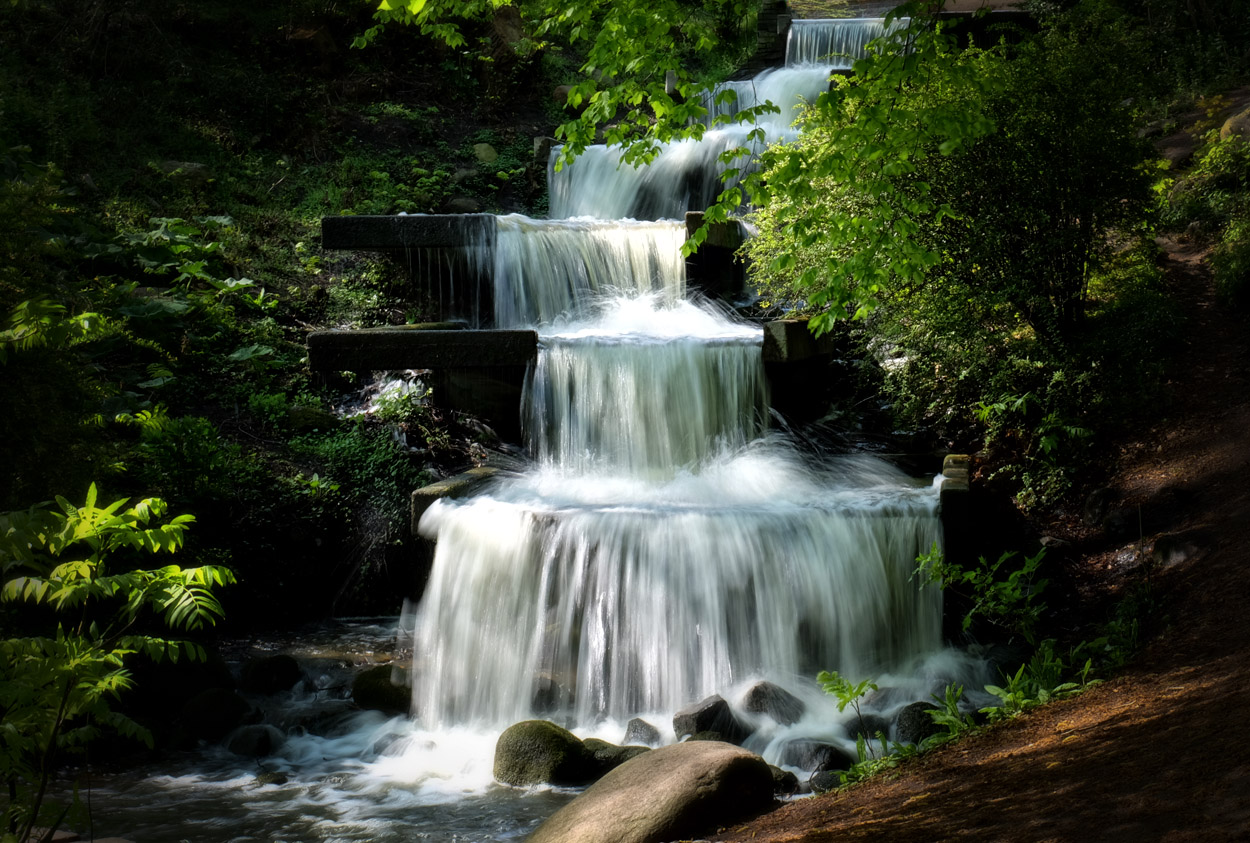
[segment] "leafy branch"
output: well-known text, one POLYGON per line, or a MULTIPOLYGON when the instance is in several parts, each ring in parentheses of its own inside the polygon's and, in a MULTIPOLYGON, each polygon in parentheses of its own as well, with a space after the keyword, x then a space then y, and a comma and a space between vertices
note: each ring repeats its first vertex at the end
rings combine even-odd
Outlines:
POLYGON ((149 731, 111 708, 111 701, 133 686, 124 659, 139 652, 154 660, 205 657, 199 645, 131 631, 149 609, 171 630, 193 631, 216 622, 223 614, 213 589, 235 582, 232 572, 218 565, 183 569, 173 564, 154 569, 109 570, 119 557, 134 552, 154 555, 179 551, 193 515, 166 516, 166 504, 158 498, 145 498, 129 506, 128 498, 101 505, 96 485, 92 484, 81 507, 58 495, 55 510, 45 503, 23 511, 0 513, 0 604, 9 609, 0 619, 8 630, 17 624, 44 623, 51 634, 8 637, 0 641, 0 773, 10 797, 2 816, 6 839, 27 840, 38 821, 54 827, 64 818, 64 811, 51 819, 40 815, 59 753, 81 751, 104 727, 151 744, 149 731))

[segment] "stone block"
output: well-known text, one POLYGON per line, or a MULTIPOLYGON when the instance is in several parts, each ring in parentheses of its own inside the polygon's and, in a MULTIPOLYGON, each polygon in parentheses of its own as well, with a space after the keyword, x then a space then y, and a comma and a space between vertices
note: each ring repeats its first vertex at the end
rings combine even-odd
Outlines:
POLYGON ((793 363, 833 353, 833 341, 828 335, 818 338, 814 337, 809 328, 807 320, 796 319, 770 321, 764 325, 763 359, 765 363, 793 363))
POLYGON ((469 496, 483 484, 497 475, 498 469, 490 467, 478 467, 415 490, 411 495, 410 512, 410 524, 413 535, 417 535, 417 529, 421 516, 435 501, 443 498, 458 499, 469 496))

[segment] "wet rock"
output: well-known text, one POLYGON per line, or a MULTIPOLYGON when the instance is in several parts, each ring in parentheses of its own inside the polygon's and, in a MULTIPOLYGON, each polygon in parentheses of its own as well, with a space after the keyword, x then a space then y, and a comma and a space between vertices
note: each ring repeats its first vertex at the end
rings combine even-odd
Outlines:
POLYGON ((566 696, 556 681, 546 676, 538 678, 535 682, 531 701, 532 711, 541 714, 548 714, 557 710, 566 696))
POLYGON ((773 778, 767 764, 756 754, 724 743, 680 743, 644 753, 618 767, 542 824, 527 843, 644 843, 700 837, 733 822, 758 814, 773 803, 773 778))
POLYGON ((654 746, 660 743, 660 733, 654 726, 639 718, 633 718, 628 722, 623 742, 627 745, 643 745, 654 746))
POLYGON ((787 771, 770 764, 769 768, 773 778, 773 790, 774 794, 782 796, 792 795, 798 792, 800 788, 800 784, 798 778, 793 772, 787 771))
POLYGON ((287 409, 287 420, 291 427, 299 431, 328 431, 337 429, 341 424, 339 417, 332 412, 319 408, 300 405, 293 405, 287 409))
POLYGON ((809 780, 809 786, 814 793, 821 794, 833 791, 841 785, 841 777, 838 771, 818 771, 811 776, 809 780))
POLYGON ((1161 567, 1169 567, 1184 563, 1197 554, 1204 545, 1209 542, 1210 537, 1200 531, 1193 530, 1185 532, 1161 535, 1155 541, 1152 548, 1151 558, 1154 564, 1161 567))
POLYGON ((219 688, 212 688, 197 694, 185 703, 176 718, 176 723, 182 739, 175 742, 180 745, 193 745, 197 740, 219 741, 232 731, 247 722, 258 718, 251 705, 231 690, 219 688))
POLYGON ((494 776, 499 782, 520 786, 547 784, 574 786, 588 783, 596 778, 597 766, 594 756, 576 736, 550 721, 530 720, 515 724, 503 732, 497 742, 494 760, 494 776))
POLYGON ((266 771, 258 774, 255 780, 258 785, 281 785, 285 784, 290 780, 286 773, 279 771, 266 771))
POLYGON ((673 724, 675 733, 678 739, 702 732, 718 732, 726 742, 740 745, 752 733, 752 729, 736 717, 725 700, 720 695, 714 695, 679 711, 674 715, 673 724))
POLYGON ((847 724, 847 730, 849 735, 853 740, 862 737, 867 740, 877 738, 878 733, 888 733, 890 724, 886 718, 876 714, 866 713, 861 716, 853 719, 847 724))
POLYGON ((781 764, 811 771, 839 771, 849 769, 858 760, 839 747, 820 741, 803 739, 792 741, 786 744, 781 752, 781 764))
POLYGON ((231 733, 226 742, 226 748, 231 752, 238 755, 257 758, 275 754, 286 741, 285 735, 276 727, 266 724, 244 725, 231 733))
POLYGON ((291 656, 284 654, 252 659, 245 663, 241 671, 240 688, 246 692, 269 695, 289 690, 303 679, 303 672, 298 662, 291 656))
POLYGON ((395 682, 395 669, 387 665, 378 665, 364 671, 356 676, 352 684, 352 699, 359 708, 399 714, 406 713, 411 705, 411 690, 406 686, 395 682))
POLYGON ((802 701, 781 687, 770 682, 759 682, 749 689, 743 701, 742 707, 746 712, 765 714, 781 725, 791 725, 800 720, 805 712, 805 706, 802 701))
POLYGON ((899 711, 895 723, 895 733, 897 741, 907 743, 919 743, 928 737, 941 733, 943 730, 941 726, 934 722, 928 711, 938 710, 938 706, 924 701, 918 701, 906 706, 899 711))
POLYGON ((685 738, 686 741, 728 742, 721 732, 713 730, 707 730, 694 733, 685 738))
POLYGON ((642 746, 621 746, 597 739, 589 738, 582 742, 584 747, 590 752, 594 759, 598 768, 597 775, 600 776, 619 766, 632 758, 645 752, 651 751, 650 747, 642 746))
POLYGON ((165 160, 154 165, 158 171, 162 173, 172 182, 189 187, 197 187, 205 185, 212 181, 212 173, 204 163, 174 160, 165 160))

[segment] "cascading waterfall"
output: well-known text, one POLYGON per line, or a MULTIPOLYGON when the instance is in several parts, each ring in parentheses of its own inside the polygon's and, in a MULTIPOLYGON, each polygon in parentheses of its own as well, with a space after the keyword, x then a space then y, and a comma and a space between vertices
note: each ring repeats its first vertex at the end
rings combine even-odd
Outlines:
MULTIPOLYGON (((412 718, 346 711, 339 670, 358 659, 299 638, 312 672, 295 699, 319 708, 336 699, 341 713, 289 729, 261 764, 283 783, 257 787, 255 762, 216 748, 182 775, 163 766, 134 787, 110 793, 111 833, 168 843, 183 839, 298 839, 396 843, 417 836, 485 841, 518 840, 569 796, 494 787, 490 760, 501 729, 534 716, 554 718, 582 734, 620 742, 626 717, 645 716, 671 742, 673 711, 714 693, 736 704, 751 684, 764 679, 785 687, 806 703, 807 714, 789 726, 746 714, 756 731, 746 746, 781 764, 788 741, 814 739, 854 752, 851 718, 813 682, 816 671, 833 668, 855 679, 874 676, 883 688, 864 708, 884 718, 952 682, 975 688, 988 679, 982 661, 941 648, 941 592, 911 580, 915 557, 941 540, 937 488, 865 455, 816 456, 770 428, 760 328, 685 296, 682 223, 602 220, 613 217, 673 217, 711 200, 716 152, 742 140, 728 127, 697 143, 670 144, 650 169, 617 168, 612 151, 591 150, 553 182, 552 206, 556 221, 502 216, 473 247, 426 255, 458 307, 471 307, 474 324, 538 328, 540 355, 528 378, 524 422, 529 465, 465 500, 439 500, 420 519, 421 534, 437 540, 433 567, 421 603, 402 625, 412 645, 412 718), (493 287, 456 288, 466 257, 477 278, 491 278, 493 287)), ((736 87, 738 108, 764 99, 791 104, 817 96, 827 83, 828 67, 778 70, 736 87)), ((791 131, 789 112, 769 126, 771 138, 791 131)))
POLYGON ((493 241, 475 248, 480 269, 493 278, 494 326, 513 327, 547 324, 582 307, 586 301, 611 292, 636 296, 654 292, 670 302, 679 300, 685 293, 685 268, 681 248, 686 236, 684 225, 673 222, 633 222, 608 224, 592 220, 537 220, 517 214, 497 218, 493 241))
MULTIPOLYGON (((466 500, 440 500, 425 513, 419 529, 437 542, 433 570, 414 627, 414 714, 424 728, 500 727, 544 712, 582 724, 667 712, 713 693, 729 694, 752 677, 802 685, 823 666, 853 673, 910 671, 940 647, 940 592, 911 582, 914 559, 941 539, 935 486, 910 480, 877 460, 844 457, 813 462, 778 433, 769 433, 761 330, 708 305, 684 301, 683 225, 602 219, 648 208, 657 216, 679 216, 702 180, 714 179, 714 152, 738 141, 732 128, 695 141, 669 144, 646 169, 617 168, 611 151, 591 149, 553 182, 553 213, 581 217, 540 222, 517 216, 500 218, 491 255, 497 325, 537 325, 541 348, 526 385, 524 431, 533 467, 466 500)), ((735 86, 734 109, 768 100, 796 105, 827 86, 828 66, 777 69, 735 86)), ((769 126, 783 134, 795 115, 790 109, 769 126)))
MULTIPOLYGON (((723 189, 739 183, 740 176, 725 184, 719 177, 718 157, 730 149, 745 148, 757 153, 762 145, 746 136, 756 126, 729 124, 708 130, 700 140, 683 140, 662 144, 652 163, 636 168, 624 163, 619 149, 602 146, 590 147, 575 161, 558 171, 554 168, 559 152, 553 149, 548 170, 552 218, 594 217, 601 219, 676 219, 693 210, 701 210, 712 204, 723 189)), ((708 126, 718 116, 731 117, 746 108, 770 102, 779 108, 779 113, 763 115, 756 125, 764 130, 767 143, 797 138, 796 122, 803 107, 828 89, 830 73, 850 68, 855 60, 864 56, 867 43, 888 31, 882 18, 793 20, 787 40, 786 67, 768 69, 747 80, 722 83, 704 98, 708 126), (717 96, 726 91, 734 93, 730 99, 717 96)), ((908 20, 900 19, 893 28, 905 26, 908 20)), ((752 165, 741 162, 744 172, 752 165)))
POLYGON ((786 55, 786 67, 818 65, 835 70, 849 70, 856 60, 865 56, 867 43, 883 36, 889 31, 907 26, 908 18, 896 19, 889 30, 883 18, 845 18, 841 19, 800 19, 792 22, 787 38, 786 55))

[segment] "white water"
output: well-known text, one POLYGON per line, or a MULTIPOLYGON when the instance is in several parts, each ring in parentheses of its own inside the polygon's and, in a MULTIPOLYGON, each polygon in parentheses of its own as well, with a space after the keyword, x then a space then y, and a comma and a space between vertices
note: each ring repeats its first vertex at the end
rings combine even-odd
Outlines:
MULTIPOLYGON (((831 72, 848 69, 866 54, 866 44, 887 32, 883 19, 873 18, 793 20, 787 42, 786 67, 765 70, 751 79, 722 83, 704 98, 708 130, 703 137, 661 144, 653 162, 638 169, 623 162, 619 147, 592 146, 570 164, 556 172, 559 149, 553 150, 548 170, 552 218, 645 219, 681 219, 687 211, 701 210, 712 204, 723 189, 739 184, 741 175, 723 184, 718 174, 724 167, 718 157, 731 149, 746 148, 750 155, 734 164, 747 173, 754 158, 768 143, 795 140, 803 107, 828 89, 831 72), (761 116, 755 125, 713 125, 717 116, 732 117, 742 109, 771 102, 779 112, 761 116), (765 131, 765 142, 748 140, 747 134, 757 126, 765 131), (719 94, 729 91, 735 96, 719 103, 719 94)), ((899 20, 894 27, 906 26, 906 19, 899 20)))
POLYGON ((787 67, 818 65, 841 70, 851 69, 855 60, 865 57, 867 44, 893 30, 905 27, 909 22, 903 17, 895 21, 891 29, 887 29, 883 18, 846 18, 842 19, 800 19, 792 22, 787 39, 786 62, 787 67))
POLYGON ((610 293, 638 296, 655 291, 666 302, 678 302, 685 293, 685 263, 680 248, 686 237, 685 226, 675 222, 603 222, 595 220, 538 220, 515 214, 497 218, 493 242, 475 247, 480 267, 493 279, 494 326, 504 328, 549 324, 563 316, 583 311, 589 302, 610 293))

